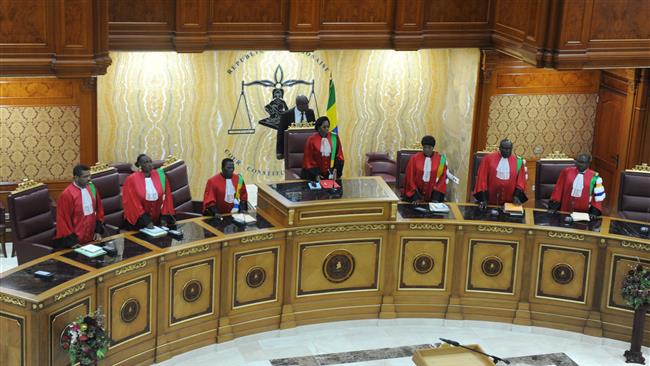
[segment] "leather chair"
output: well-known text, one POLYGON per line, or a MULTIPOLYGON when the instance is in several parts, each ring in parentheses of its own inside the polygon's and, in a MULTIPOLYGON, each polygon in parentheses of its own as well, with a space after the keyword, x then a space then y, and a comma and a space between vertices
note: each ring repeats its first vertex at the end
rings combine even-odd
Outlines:
POLYGON ((105 217, 105 223, 110 232, 106 234, 116 234, 123 225, 124 221, 123 214, 122 197, 120 179, 120 175, 117 169, 103 164, 97 164, 91 168, 91 179, 95 186, 101 198, 105 217))
POLYGON ((542 158, 536 162, 535 191, 535 207, 538 208, 547 209, 550 198, 560 174, 563 169, 570 167, 575 166, 575 161, 564 155, 556 158, 542 158))
POLYGON ((396 182, 396 163, 394 160, 390 159, 387 153, 379 152, 373 152, 369 153, 366 153, 367 159, 365 166, 365 176, 381 176, 389 186, 394 186, 396 182))
POLYGON ((119 163, 115 163, 109 164, 109 166, 114 168, 117 170, 119 179, 119 186, 121 187, 128 176, 133 173, 132 167, 132 163, 117 162, 119 163))
POLYGON ((620 185, 618 199, 618 215, 623 218, 627 219, 650 222, 650 167, 646 164, 639 165, 634 169, 629 169, 621 172, 620 185))
POLYGON ((304 149, 307 139, 316 131, 310 127, 308 128, 291 128, 284 132, 284 156, 285 180, 301 179, 301 175, 303 162, 304 149))
MULTIPOLYGON (((116 162, 108 165, 117 169, 119 176, 119 183, 120 187, 122 186, 126 177, 134 172, 133 163, 120 162, 116 162)), ((154 169, 160 168, 164 164, 164 160, 153 160, 154 169)))
POLYGON ((404 187, 405 173, 408 162, 411 156, 416 154, 418 152, 422 149, 401 149, 397 152, 396 167, 396 176, 397 188, 401 191, 404 187))
MULTIPOLYGON (((6 220, 5 209, 1 201, 0 203, 0 244, 2 247, 2 251, 3 255, 7 258, 10 256, 7 252, 6 245, 6 220)), ((12 251, 11 256, 12 258, 15 254, 15 247, 14 245, 12 251)))
POLYGON ((47 186, 41 183, 36 183, 32 181, 27 181, 20 184, 17 189, 8 196, 8 209, 10 214, 13 237, 13 244, 18 257, 18 265, 51 253, 53 241, 56 233, 55 222, 51 213, 51 203, 47 186))
POLYGON ((174 207, 177 213, 177 218, 181 219, 191 217, 197 217, 202 215, 202 201, 192 201, 187 170, 187 167, 184 161, 170 157, 163 166, 172 195, 174 203, 174 207))
POLYGON ((472 164, 472 171, 470 185, 470 193, 468 199, 471 202, 477 202, 472 193, 474 189, 477 180, 478 172, 479 167, 483 159, 487 154, 491 153, 491 151, 479 151, 474 154, 472 164))

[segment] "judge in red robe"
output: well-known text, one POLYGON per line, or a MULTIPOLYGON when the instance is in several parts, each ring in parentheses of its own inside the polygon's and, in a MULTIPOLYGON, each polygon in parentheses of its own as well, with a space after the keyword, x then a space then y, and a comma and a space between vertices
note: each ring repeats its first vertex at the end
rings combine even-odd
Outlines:
POLYGON ((124 214, 126 225, 135 228, 153 227, 155 225, 166 226, 175 224, 173 200, 169 184, 162 169, 153 170, 153 164, 151 158, 144 154, 140 154, 137 159, 135 166, 141 169, 141 171, 133 173, 125 179, 122 189, 124 214), (162 181, 164 179, 164 189, 162 181))
POLYGON ((104 231, 104 213, 100 196, 90 181, 90 169, 85 165, 79 164, 73 168, 74 181, 65 189, 59 197, 57 204, 56 223, 56 234, 54 242, 54 248, 59 249, 69 248, 80 244, 84 244, 94 240, 101 240, 101 235, 104 231))
POLYGON ((221 163, 221 172, 208 180, 204 192, 203 209, 204 215, 209 216, 220 216, 218 215, 234 212, 246 212, 248 209, 248 197, 245 184, 241 175, 234 174, 235 165, 233 160, 229 158, 224 158, 221 163))
POLYGON ((407 165, 405 175, 403 194, 407 200, 417 202, 421 201, 430 202, 443 202, 445 197, 447 181, 447 173, 446 160, 445 156, 434 151, 436 141, 433 136, 428 135, 423 137, 421 142, 423 151, 411 156, 407 165))
POLYGON ((567 212, 584 212, 589 214, 593 218, 602 215, 602 202, 606 196, 602 180, 595 171, 588 168, 592 157, 588 154, 581 154, 576 158, 575 167, 569 167, 562 170, 555 186, 549 202, 549 211, 556 212, 559 210, 567 212))
POLYGON ((505 139, 500 142, 499 151, 486 155, 479 166, 477 178, 473 193, 482 208, 486 208, 488 203, 492 205, 501 205, 507 202, 517 204, 521 204, 528 200, 525 194, 527 175, 526 160, 512 155, 513 143, 509 140, 505 139))
POLYGON ((305 143, 303 161, 302 178, 311 181, 319 181, 322 179, 337 179, 341 177, 343 172, 344 160, 342 144, 338 135, 329 132, 330 121, 327 117, 323 116, 317 119, 315 123, 315 128, 317 132, 310 136, 305 143), (332 163, 332 156, 335 158, 332 163))

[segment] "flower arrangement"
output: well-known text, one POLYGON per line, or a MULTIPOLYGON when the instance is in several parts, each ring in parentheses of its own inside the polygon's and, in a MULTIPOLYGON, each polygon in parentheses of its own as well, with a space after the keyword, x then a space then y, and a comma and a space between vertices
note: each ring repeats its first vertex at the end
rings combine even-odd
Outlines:
POLYGON ((625 278, 624 278, 622 286, 622 296, 626 303, 635 309, 645 305, 650 305, 650 271, 646 270, 640 263, 634 269, 630 270, 625 278))
POLYGON ((62 348, 68 351, 70 361, 73 365, 77 363, 84 365, 96 365, 98 360, 103 359, 106 355, 110 341, 103 325, 103 317, 99 309, 93 313, 78 318, 67 326, 62 333, 60 341, 62 348))

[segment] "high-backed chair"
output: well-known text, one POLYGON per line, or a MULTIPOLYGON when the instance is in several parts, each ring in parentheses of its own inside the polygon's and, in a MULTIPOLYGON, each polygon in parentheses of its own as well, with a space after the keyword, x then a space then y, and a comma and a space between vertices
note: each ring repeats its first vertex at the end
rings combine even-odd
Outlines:
POLYGON ((558 178, 562 170, 569 167, 575 166, 575 161, 564 154, 557 151, 541 159, 536 162, 535 191, 535 207, 538 208, 547 209, 550 198, 558 178))
POLYGON ((184 161, 171 156, 163 163, 162 167, 169 183, 174 203, 174 207, 177 213, 178 218, 194 216, 201 216, 202 208, 202 201, 192 201, 187 170, 187 167, 184 161))
POLYGON ((618 213, 620 217, 628 219, 650 222, 650 166, 647 164, 641 164, 632 169, 624 170, 621 174, 620 185, 618 199, 618 213))
POLYGON ((396 181, 396 164, 395 160, 390 159, 387 153, 379 152, 373 152, 369 153, 366 153, 367 159, 365 167, 365 174, 368 176, 381 176, 389 186, 394 186, 396 181))
MULTIPOLYGON (((134 168, 132 163, 122 162, 118 162, 109 164, 110 167, 116 168, 119 174, 119 183, 120 187, 122 186, 126 177, 134 172, 134 168)), ((160 168, 164 164, 164 160, 154 160, 153 165, 154 169, 160 168)))
POLYGON ((8 209, 10 214, 13 237, 13 244, 18 257, 18 263, 21 264, 48 254, 52 251, 53 241, 56 232, 54 220, 51 213, 51 203, 47 186, 30 180, 25 180, 8 196, 8 209))
POLYGON ((119 179, 119 186, 121 187, 128 176, 133 173, 132 167, 134 166, 130 163, 120 162, 115 163, 109 164, 109 166, 114 168, 117 170, 119 179))
POLYGON ((301 128, 289 128, 284 134, 284 156, 285 180, 301 179, 301 175, 304 151, 304 147, 307 140, 315 131, 313 127, 305 127, 301 128))
POLYGON ((484 157, 489 154, 498 150, 498 145, 488 145, 484 150, 474 153, 472 160, 471 174, 470 179, 470 193, 468 197, 468 202, 476 202, 476 200, 473 196, 472 193, 474 189, 476 182, 478 174, 478 170, 481 163, 484 157))
POLYGON ((106 234, 115 234, 123 225, 124 221, 123 214, 122 197, 120 181, 120 174, 116 168, 100 163, 98 163, 91 168, 91 179, 97 190, 101 198, 104 211, 104 220, 110 232, 106 234))
POLYGON ((398 150, 396 160, 396 178, 397 188, 400 190, 404 188, 405 171, 409 160, 411 156, 422 150, 421 145, 416 144, 412 145, 412 146, 398 150))
MULTIPOLYGON (((10 256, 6 249, 6 218, 4 205, 0 201, 0 244, 2 247, 2 251, 4 256, 8 258, 10 256)), ((12 258, 15 254, 15 245, 12 250, 11 256, 12 258)))

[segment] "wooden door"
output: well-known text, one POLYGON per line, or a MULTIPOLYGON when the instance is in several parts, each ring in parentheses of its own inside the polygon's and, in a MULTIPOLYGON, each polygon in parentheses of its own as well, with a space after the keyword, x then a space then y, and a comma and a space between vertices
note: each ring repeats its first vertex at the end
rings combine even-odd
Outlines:
POLYGON ((596 170, 603 179, 607 196, 604 207, 607 212, 616 206, 619 174, 625 167, 624 161, 627 142, 627 132, 629 128, 629 117, 626 111, 627 97, 625 92, 603 85, 599 92, 599 100, 597 108, 593 143, 592 148, 592 169, 596 170))

